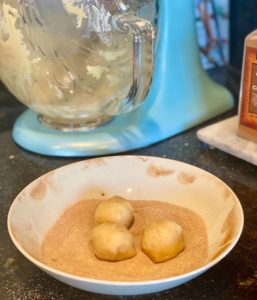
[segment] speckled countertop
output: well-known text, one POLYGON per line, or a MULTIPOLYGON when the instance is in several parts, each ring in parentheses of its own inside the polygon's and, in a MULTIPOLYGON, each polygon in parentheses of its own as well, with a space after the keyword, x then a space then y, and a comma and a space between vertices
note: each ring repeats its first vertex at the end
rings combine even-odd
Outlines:
MULTIPOLYGON (((257 299, 257 167, 246 162, 201 143, 196 136, 197 129, 236 113, 235 110, 181 134, 149 147, 131 152, 129 154, 149 155, 169 158, 186 162, 207 170, 217 176, 231 187, 240 199, 245 213, 245 224, 243 233, 239 242, 232 252, 216 266, 199 277, 184 285, 161 293, 143 296, 131 297, 123 297, 99 295, 85 292, 67 286, 53 279, 35 267, 20 254, 10 240, 7 230, 6 221, 9 208, 14 198, 27 184, 48 171, 72 162, 79 159, 55 158, 45 157, 24 151, 15 144, 11 137, 12 125, 17 116, 25 109, 4 87, 0 85, 0 300, 31 300, 35 299, 46 300, 52 299, 61 300, 89 299, 93 300, 112 299, 164 300, 169 299, 248 299, 246 300, 257 299)), ((236 94, 238 90, 238 81, 233 81, 228 73, 219 70, 211 74, 223 82, 226 82, 231 90, 236 94)))

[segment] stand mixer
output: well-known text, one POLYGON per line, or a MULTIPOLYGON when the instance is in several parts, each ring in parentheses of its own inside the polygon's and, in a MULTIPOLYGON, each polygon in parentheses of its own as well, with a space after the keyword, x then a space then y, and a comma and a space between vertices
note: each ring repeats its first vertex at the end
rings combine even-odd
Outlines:
MULTIPOLYGON (((75 156, 79 157, 94 156, 117 153, 144 147, 170 137, 191 127, 226 111, 233 107, 233 98, 227 90, 210 79, 201 66, 195 28, 194 1, 185 0, 175 1, 166 0, 130 1, 107 1, 87 0, 83 1, 61 0, 75 17, 75 26, 82 29, 86 11, 80 10, 92 2, 99 4, 103 12, 103 3, 109 3, 111 10, 114 4, 119 4, 120 16, 113 15, 112 19, 116 18, 115 24, 117 32, 129 30, 134 42, 125 40, 115 46, 110 40, 111 47, 131 47, 131 52, 128 56, 131 67, 127 77, 133 82, 128 84, 121 81, 120 90, 115 90, 115 99, 105 105, 108 117, 101 119, 98 124, 94 119, 93 126, 89 126, 89 130, 85 130, 85 126, 58 126, 44 117, 43 111, 38 111, 30 101, 28 106, 33 108, 25 111, 16 121, 13 130, 13 139, 17 144, 26 149, 39 154, 54 156, 75 156), (138 16, 137 8, 139 2, 146 2, 145 6, 158 4, 157 32, 158 30, 154 58, 154 69, 151 87, 147 93, 151 78, 151 50, 153 35, 150 22, 138 16), (134 23, 129 19, 125 20, 124 18, 134 4, 134 11, 134 23), (143 27, 143 35, 137 36, 137 29, 130 27, 132 23, 143 27), (124 97, 125 93, 129 97, 124 97)), ((93 69, 87 68, 87 72, 96 77, 101 75, 102 69, 93 69)), ((2 21, 0 25, 3 37, 0 43, 0 57, 2 52, 1 48, 4 38, 6 24, 2 21)), ((19 100, 19 94, 8 85, 1 74, 1 79, 19 100)), ((53 87, 49 86, 60 96, 62 91, 53 87)), ((91 105, 86 112, 88 116, 95 106, 91 105)), ((80 102, 76 102, 76 107, 79 111, 80 102)), ((73 80, 73 74, 67 73, 73 80)), ((99 23, 103 24, 104 17, 99 23)), ((109 54, 106 49, 104 55, 109 54)), ((30 5, 35 1, 30 0, 30 5)), ((104 26, 109 26, 108 21, 104 26)), ((105 88, 102 94, 106 94, 105 88)), ((72 91, 70 85, 68 90, 72 91)))

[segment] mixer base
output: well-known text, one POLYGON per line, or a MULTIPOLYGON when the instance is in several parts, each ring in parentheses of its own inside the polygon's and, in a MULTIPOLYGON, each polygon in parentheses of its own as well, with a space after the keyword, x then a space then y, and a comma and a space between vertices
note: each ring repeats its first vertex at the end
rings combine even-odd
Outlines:
POLYGON ((200 97, 195 98, 191 103, 182 115, 180 107, 177 108, 169 97, 159 98, 150 97, 136 110, 126 114, 120 115, 107 124, 88 131, 73 131, 65 132, 45 127, 38 119, 38 115, 34 112, 30 110, 26 110, 15 122, 12 134, 14 141, 19 145, 25 149, 43 155, 65 157, 85 157, 96 156, 119 153, 142 148, 163 140, 214 117, 232 108, 231 95, 227 90, 217 85, 209 86, 208 106, 199 105, 198 101, 205 101, 200 97))
POLYGON ((97 156, 127 151, 146 146, 163 139, 163 137, 157 125, 150 120, 147 116, 143 117, 140 113, 134 112, 119 116, 115 118, 110 122, 100 127, 87 131, 70 131, 66 132, 48 128, 40 122, 36 113, 30 110, 26 110, 15 122, 12 134, 14 141, 23 148, 32 152, 44 155, 66 157, 84 157, 97 156))

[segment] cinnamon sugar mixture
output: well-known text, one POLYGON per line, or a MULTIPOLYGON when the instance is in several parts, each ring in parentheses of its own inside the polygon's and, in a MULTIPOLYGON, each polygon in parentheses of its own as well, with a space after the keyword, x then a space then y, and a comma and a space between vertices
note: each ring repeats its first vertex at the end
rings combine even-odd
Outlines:
POLYGON ((201 266, 205 263, 207 258, 208 244, 205 226, 200 216, 188 209, 162 202, 156 201, 131 201, 134 211, 134 223, 130 229, 136 239, 137 251, 137 255, 130 259, 118 262, 108 262, 97 259, 94 254, 90 239, 92 230, 95 225, 94 218, 95 211, 100 202, 97 200, 88 200, 79 202, 67 209, 46 236, 43 243, 42 248, 43 262, 48 265, 56 269, 79 276, 96 279, 119 281, 137 281, 154 280, 179 275, 193 270, 201 266), (140 250, 140 241, 144 228, 150 223, 164 219, 170 219, 182 226, 185 243, 185 250, 175 258, 163 263, 155 264, 140 250))

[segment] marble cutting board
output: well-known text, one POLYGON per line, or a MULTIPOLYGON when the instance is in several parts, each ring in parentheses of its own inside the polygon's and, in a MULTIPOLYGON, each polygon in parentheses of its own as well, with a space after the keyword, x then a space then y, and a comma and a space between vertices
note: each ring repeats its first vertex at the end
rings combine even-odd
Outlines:
POLYGON ((257 166, 257 143, 249 141, 240 137, 237 135, 238 121, 238 115, 224 120, 214 124, 208 126, 197 131, 197 137, 202 141, 223 151, 242 159, 247 161, 257 166))

